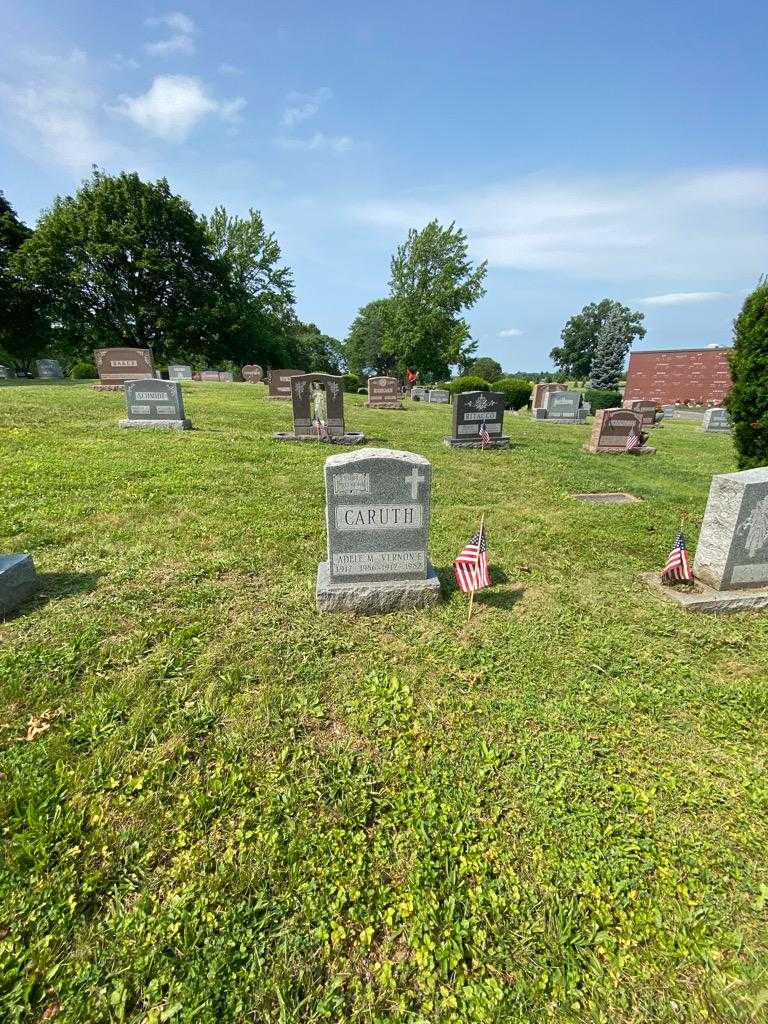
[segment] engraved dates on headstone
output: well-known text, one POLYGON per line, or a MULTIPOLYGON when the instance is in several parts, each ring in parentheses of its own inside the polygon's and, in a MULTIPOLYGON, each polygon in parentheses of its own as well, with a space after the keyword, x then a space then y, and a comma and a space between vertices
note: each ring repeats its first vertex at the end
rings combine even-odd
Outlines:
POLYGON ((177 429, 191 429, 191 422, 185 418, 181 385, 176 382, 152 379, 127 382, 124 387, 127 406, 127 418, 119 422, 121 427, 153 427, 177 429))

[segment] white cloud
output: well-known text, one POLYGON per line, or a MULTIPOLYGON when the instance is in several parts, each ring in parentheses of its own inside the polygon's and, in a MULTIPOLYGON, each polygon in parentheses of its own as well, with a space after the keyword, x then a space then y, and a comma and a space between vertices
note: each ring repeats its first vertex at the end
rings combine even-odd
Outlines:
POLYGON ((228 62, 222 62, 218 68, 219 74, 238 76, 244 74, 243 69, 235 65, 228 62))
POLYGON ((637 300, 640 304, 660 306, 671 306, 704 302, 721 299, 730 298, 730 293, 719 291, 710 291, 708 292, 685 292, 669 293, 652 296, 637 300))
POLYGON ((282 120, 284 126, 291 127, 313 117, 319 110, 322 104, 332 97, 332 91, 326 87, 322 87, 313 93, 306 94, 294 92, 288 95, 285 101, 289 104, 285 109, 282 120))
POLYGON ((527 271, 561 272, 618 281, 645 279, 688 279, 727 275, 732 279, 755 277, 768 262, 768 168, 725 168, 706 172, 696 171, 646 179, 577 179, 566 181, 534 175, 500 186, 458 192, 453 195, 434 193, 433 201, 415 197, 372 199, 350 208, 353 219, 380 228, 392 236, 437 217, 444 224, 454 220, 467 231, 475 258, 488 259, 492 266, 527 271))
POLYGON ((516 328, 507 328, 509 329, 504 329, 499 332, 498 336, 502 338, 522 336, 525 332, 521 330, 516 328))
POLYGON ((169 141, 183 141, 202 118, 214 114, 231 123, 237 120, 246 100, 241 98, 225 101, 218 101, 209 95, 200 79, 184 76, 161 75, 156 76, 147 92, 135 97, 123 96, 113 111, 129 120, 151 134, 169 141))
POLYGON ((139 62, 133 58, 127 57, 120 53, 115 53, 109 62, 109 65, 112 69, 121 71, 124 70, 137 70, 140 66, 139 62))
POLYGON ((144 50, 150 55, 164 57, 174 54, 189 55, 194 54, 196 48, 193 36, 196 30, 193 20, 186 15, 177 11, 158 17, 146 19, 145 24, 149 27, 161 27, 170 30, 171 35, 166 38, 145 44, 144 50))
POLYGON ((306 151, 329 150, 336 153, 342 153, 347 152, 353 148, 354 142, 350 136, 328 136, 321 132, 317 132, 313 136, 306 138, 297 138, 286 136, 281 136, 276 139, 277 145, 284 149, 291 150, 306 151))

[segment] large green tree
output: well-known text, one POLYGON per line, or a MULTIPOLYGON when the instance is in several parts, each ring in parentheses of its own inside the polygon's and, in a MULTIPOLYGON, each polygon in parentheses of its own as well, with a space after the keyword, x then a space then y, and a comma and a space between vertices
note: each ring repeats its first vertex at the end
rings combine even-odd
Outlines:
POLYGON ((466 374, 477 376, 491 383, 499 379, 503 374, 503 370, 500 363, 496 360, 490 357, 480 357, 470 361, 465 371, 466 374))
POLYGON ((453 223, 444 228, 435 219, 421 230, 411 229, 406 240, 392 257, 390 286, 392 302, 391 336, 398 367, 401 371, 411 367, 421 372, 424 379, 430 376, 442 378, 449 376, 449 366, 464 363, 478 345, 471 338, 469 328, 461 313, 473 306, 485 293, 484 282, 487 272, 486 261, 475 267, 469 257, 466 234, 453 223))
POLYGON ((308 372, 323 372, 338 374, 344 372, 345 364, 343 345, 339 340, 322 332, 315 324, 296 321, 293 327, 287 334, 286 365, 303 369, 308 372))
POLYGON ((560 335, 564 345, 555 347, 550 353, 550 358, 567 374, 577 379, 583 379, 589 376, 597 347, 600 330, 611 312, 617 315, 616 324, 620 323, 620 337, 627 352, 635 338, 642 339, 647 332, 642 324, 644 313, 633 311, 616 300, 605 299, 598 303, 592 303, 584 307, 580 313, 573 316, 568 320, 560 335))
POLYGON ((730 357, 732 388, 726 402, 733 421, 733 436, 740 470, 768 466, 768 279, 763 278, 757 288, 748 296, 734 325, 734 346, 730 357))
POLYGON ((157 361, 221 352, 229 332, 231 314, 235 305, 227 262, 213 251, 206 230, 186 201, 171 192, 166 179, 145 183, 135 173, 110 176, 96 170, 73 197, 58 198, 42 216, 33 235, 21 247, 10 262, 17 273, 45 299, 56 322, 58 341, 74 355, 88 357, 94 347, 117 345, 152 347, 157 361))
POLYGON ((36 292, 14 272, 11 265, 12 257, 33 233, 20 219, 2 192, 0 192, 0 362, 9 362, 16 370, 29 371, 34 357, 42 353, 50 339, 49 325, 36 292))
POLYGON ((357 374, 372 373, 379 375, 390 375, 397 371, 397 357, 392 348, 391 328, 392 300, 385 298, 372 301, 360 308, 350 327, 344 347, 346 361, 350 371, 357 374))
POLYGON ((624 363, 628 347, 626 337, 626 329, 624 316, 619 308, 613 307, 605 318, 598 332, 596 348, 590 371, 590 384, 593 389, 615 390, 623 375, 624 363))

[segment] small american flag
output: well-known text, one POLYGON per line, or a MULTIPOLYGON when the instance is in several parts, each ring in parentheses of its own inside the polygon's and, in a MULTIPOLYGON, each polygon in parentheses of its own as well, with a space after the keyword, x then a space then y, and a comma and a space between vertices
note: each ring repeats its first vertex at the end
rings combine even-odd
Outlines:
POLYGON ((460 590, 465 593, 479 590, 493 584, 489 573, 487 545, 484 529, 481 527, 464 547, 457 557, 454 563, 454 571, 456 580, 460 590))
POLYGON ((630 452, 641 447, 643 443, 643 439, 642 432, 639 432, 633 427, 627 439, 625 447, 626 451, 630 452))
POLYGON ((662 583, 685 582, 692 582, 693 578, 688 553, 686 549, 683 531, 679 531, 674 545, 669 555, 665 566, 661 574, 662 583))
POLYGON ((481 447, 485 448, 485 445, 489 444, 491 440, 491 437, 487 429, 485 421, 480 426, 479 434, 479 438, 481 442, 481 447))

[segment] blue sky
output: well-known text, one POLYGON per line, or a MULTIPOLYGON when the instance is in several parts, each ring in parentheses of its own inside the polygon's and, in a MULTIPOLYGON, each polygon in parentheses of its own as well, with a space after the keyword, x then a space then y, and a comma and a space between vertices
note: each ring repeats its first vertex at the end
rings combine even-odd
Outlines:
POLYGON ((454 220, 468 232, 474 257, 489 260, 488 293, 469 316, 481 353, 497 357, 507 369, 542 369, 567 317, 592 300, 613 296, 645 312, 648 334, 641 348, 726 344, 743 297, 768 269, 768 95, 765 53, 768 7, 765 3, 455 3, 224 2, 217 4, 4 3, 0 57, 0 188, 30 224, 55 194, 69 194, 94 162, 107 170, 135 169, 147 177, 163 176, 202 213, 222 202, 232 213, 258 208, 278 237, 295 277, 299 316, 342 338, 359 305, 387 293, 390 255, 412 225, 454 220))

